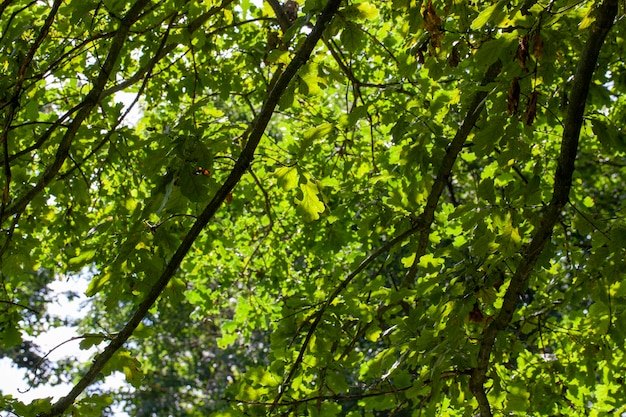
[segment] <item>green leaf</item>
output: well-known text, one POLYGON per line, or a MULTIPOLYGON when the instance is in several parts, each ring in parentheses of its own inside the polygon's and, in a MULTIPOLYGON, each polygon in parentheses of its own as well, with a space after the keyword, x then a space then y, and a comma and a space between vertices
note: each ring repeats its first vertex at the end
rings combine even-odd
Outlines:
MULTIPOLYGON (((164 224, 157 228, 154 234, 154 242, 159 248, 162 254, 166 257, 171 256, 175 251, 181 241, 180 234, 170 228, 168 224, 164 224)), ((153 268, 157 270, 160 268, 153 268)))
POLYGON ((336 372, 329 372, 326 376, 326 383, 328 387, 333 393, 337 394, 349 391, 349 386, 346 381, 344 376, 336 372))
POLYGON ((604 119, 594 118, 591 120, 593 132, 605 151, 610 152, 615 150, 626 151, 626 143, 624 136, 616 126, 604 119))
POLYGON ((306 183, 300 184, 300 190, 302 193, 302 199, 296 199, 296 203, 305 221, 310 222, 319 219, 319 215, 325 211, 325 206, 319 197, 319 190, 317 185, 309 180, 306 183))
POLYGON ((595 203, 594 202, 592 198, 588 196, 586 196, 583 200, 583 204, 586 208, 590 208, 594 206, 595 203))
POLYGON ((249 14, 250 4, 250 0, 242 0, 240 4, 240 6, 242 10, 242 18, 245 20, 247 17, 248 12, 249 14))
POLYGON ((504 6, 504 1, 499 1, 499 2, 483 9, 470 25, 471 29, 476 30, 480 29, 484 26, 489 22, 493 22, 496 26, 504 16, 503 10, 504 6))
POLYGON ((298 169, 294 166, 284 166, 277 169, 274 174, 278 179, 278 185, 287 191, 297 186, 299 181, 298 169))
POLYGON ((20 402, 16 402, 12 405, 15 407, 13 411, 18 415, 23 416, 35 416, 49 413, 51 409, 52 405, 52 397, 46 397, 42 398, 36 399, 27 405, 20 402))
POLYGON ((378 17, 379 13, 375 5, 371 3, 360 3, 357 5, 357 9, 359 13, 359 18, 362 19, 366 20, 370 19, 374 19, 378 17))
POLYGON ((359 26, 351 22, 347 22, 343 28, 340 37, 341 42, 348 52, 356 52, 360 50, 365 40, 365 36, 359 26))
POLYGON ((300 157, 310 151, 312 145, 316 139, 325 137, 334 131, 334 125, 330 123, 322 123, 322 124, 312 127, 308 129, 303 133, 302 138, 299 144, 299 149, 298 156, 300 157))
POLYGON ((529 398, 530 394, 523 389, 517 386, 513 386, 508 389, 506 407, 507 411, 512 412, 516 412, 523 413, 528 410, 529 402, 529 398))
POLYGON ((401 259, 402 263, 402 264, 405 268, 409 268, 414 263, 415 259, 415 255, 414 253, 410 255, 401 259))
POLYGON ((307 141, 311 141, 318 138, 325 137, 333 131, 334 127, 333 123, 324 123, 317 126, 311 128, 304 132, 303 138, 307 141))
POLYGON ((68 262, 69 265, 74 266, 82 266, 88 263, 94 258, 96 254, 96 250, 94 249, 89 249, 91 250, 86 250, 81 252, 77 257, 71 258, 68 262))
POLYGON ((98 345, 102 342, 104 338, 102 336, 96 335, 92 335, 94 336, 88 335, 90 336, 86 336, 80 341, 79 346, 81 350, 87 350, 93 347, 98 345))
POLYGON ((202 175, 197 175, 196 171, 192 171, 191 168, 186 167, 181 170, 179 181, 181 193, 191 202, 200 202, 209 200, 210 196, 209 183, 208 179, 202 175))
POLYGON ((22 341, 22 334, 18 328, 14 324, 8 323, 10 324, 4 324, 4 327, 0 336, 1 345, 5 348, 10 348, 19 345, 22 341))
MULTIPOLYGON (((493 39, 489 39, 482 43, 472 58, 476 63, 476 65, 485 68, 500 59, 509 60, 513 58, 513 53, 515 52, 514 45, 518 40, 516 36, 504 36, 493 39)), ((505 122, 505 118, 497 118, 495 122, 501 123, 505 122)))
POLYGON ((444 264, 444 260, 441 258, 437 258, 432 254, 426 254, 421 257, 420 258, 419 265, 424 268, 433 267, 437 268, 444 264))
POLYGON ((492 178, 486 178, 480 182, 478 187, 477 196, 491 204, 496 204, 496 197, 494 181, 492 178))
POLYGON ((615 248, 626 248, 626 224, 619 223, 621 224, 614 225, 611 229, 609 235, 611 241, 615 248))
POLYGON ((278 64, 288 64, 290 61, 290 55, 288 51, 286 51, 274 49, 268 52, 267 57, 268 62, 278 64))
POLYGON ((126 378, 126 381, 136 388, 140 386, 143 376, 140 363, 137 359, 130 355, 130 352, 125 350, 121 350, 116 352, 112 358, 106 364, 102 371, 104 375, 108 375, 115 371, 122 371, 126 378))
POLYGON ((348 19, 360 21, 377 18, 379 14, 377 7, 371 3, 360 3, 356 4, 350 4, 342 10, 342 14, 348 19))
POLYGON ((320 84, 322 80, 318 75, 317 65, 313 64, 309 64, 304 66, 303 66, 300 72, 300 78, 302 82, 300 88, 303 94, 308 95, 318 95, 321 91, 320 84))
POLYGON ((86 297, 91 297, 101 290, 111 279, 111 274, 107 272, 103 272, 94 276, 91 280, 85 293, 86 297))

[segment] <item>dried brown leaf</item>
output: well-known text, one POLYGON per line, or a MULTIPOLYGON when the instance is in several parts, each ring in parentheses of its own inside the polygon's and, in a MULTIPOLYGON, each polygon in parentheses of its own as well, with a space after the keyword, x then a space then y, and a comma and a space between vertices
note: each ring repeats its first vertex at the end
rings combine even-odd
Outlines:
POLYGON ((424 28, 430 33, 438 32, 441 25, 442 21, 437 14, 434 8, 432 1, 429 1, 427 6, 423 13, 424 23, 424 28))
POLYGON ((534 34, 532 44, 533 42, 533 53, 534 57, 538 60, 541 60, 543 53, 543 40, 539 32, 540 31, 538 31, 534 34))
POLYGON ((297 2, 292 0, 289 0, 284 3, 283 8, 284 11, 287 17, 290 21, 290 22, 294 22, 297 18, 298 16, 299 6, 297 2))
POLYGON ((514 58, 518 61, 519 65, 523 68, 526 73, 528 70, 526 62, 530 56, 529 49, 528 38, 526 35, 519 39, 518 47, 514 58))
POLYGON ((450 67, 455 68, 457 67, 460 61, 460 57, 458 49, 458 43, 454 44, 451 52, 448 59, 448 63, 450 67))
POLYGON ((481 311, 478 302, 475 302, 475 303, 472 310, 470 311, 469 316, 469 320, 474 323, 481 323, 485 321, 485 319, 484 315, 481 311))
POLYGON ((537 101, 539 93, 535 89, 529 97, 524 118, 526 125, 531 126, 533 123, 536 116, 537 101))
POLYGON ((420 64, 424 64, 425 62, 424 56, 422 51, 421 50, 417 50, 417 55, 418 63, 420 64))
POLYGON ((509 115, 516 114, 518 109, 520 94, 520 87, 519 82, 517 77, 514 77, 511 82, 508 92, 507 97, 507 109, 509 115))

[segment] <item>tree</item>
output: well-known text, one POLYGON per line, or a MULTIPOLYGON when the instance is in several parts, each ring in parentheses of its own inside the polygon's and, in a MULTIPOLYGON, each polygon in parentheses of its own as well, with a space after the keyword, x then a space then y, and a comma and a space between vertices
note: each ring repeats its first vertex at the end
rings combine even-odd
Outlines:
POLYGON ((99 346, 92 362, 58 369, 76 382, 70 394, 53 403, 46 398, 27 405, 5 395, 0 404, 15 415, 101 415, 112 401, 123 401, 135 415, 377 415, 617 415, 624 410, 626 287, 624 283, 624 194, 619 180, 626 165, 624 39, 623 6, 617 0, 393 1, 383 2, 316 0, 256 3, 245 0, 176 0, 121 2, 109 0, 4 1, 0 4, 2 81, 2 220, 0 336, 4 352, 36 352, 22 337, 40 330, 31 315, 45 313, 45 284, 52 278, 81 273, 89 277, 92 314, 84 319, 82 347, 99 346), (123 372, 136 391, 113 393, 87 387, 114 370, 123 372), (141 119, 135 123, 126 119, 131 107, 141 108, 141 119), (132 104, 122 102, 121 92, 134 94, 132 104), (171 402, 158 401, 163 392, 171 402))

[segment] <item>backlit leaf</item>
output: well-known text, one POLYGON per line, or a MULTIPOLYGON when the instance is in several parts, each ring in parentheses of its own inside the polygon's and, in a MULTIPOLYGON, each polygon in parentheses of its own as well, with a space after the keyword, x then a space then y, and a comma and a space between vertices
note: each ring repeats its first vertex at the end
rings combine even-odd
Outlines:
POLYGON ((278 179, 278 185, 286 190, 290 190, 298 185, 299 177, 297 169, 295 166, 284 166, 277 169, 274 173, 278 179))
POLYGON ((305 221, 310 222, 318 219, 320 214, 324 212, 325 206, 319 197, 320 193, 317 185, 309 180, 307 182, 300 185, 300 190, 302 193, 302 198, 295 200, 305 221))

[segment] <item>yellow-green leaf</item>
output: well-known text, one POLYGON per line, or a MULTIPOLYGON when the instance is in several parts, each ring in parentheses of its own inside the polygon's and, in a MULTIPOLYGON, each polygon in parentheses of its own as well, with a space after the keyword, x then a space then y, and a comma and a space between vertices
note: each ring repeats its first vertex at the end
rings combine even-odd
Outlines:
POLYGON ((141 370, 141 363, 135 358, 126 350, 122 350, 117 352, 105 365, 102 371, 103 375, 108 375, 115 371, 119 371, 123 372, 126 378, 126 381, 136 388, 138 388, 143 378, 143 373, 141 370))
POLYGON ((592 25, 595 20, 595 17, 593 16, 586 16, 586 17, 582 19, 578 26, 579 30, 582 30, 586 29, 592 25))
POLYGON ((316 64, 307 64, 301 71, 300 75, 302 82, 306 85, 300 87, 302 92, 309 95, 315 95, 320 93, 321 89, 319 85, 322 80, 318 75, 318 69, 316 64))
POLYGON ((296 202, 306 222, 307 221, 313 221, 318 219, 320 214, 326 209, 319 197, 319 190, 316 184, 315 184, 309 180, 304 184, 300 184, 300 188, 303 194, 302 200, 296 199, 296 202))
POLYGON ((278 185, 282 187, 285 190, 289 190, 297 186, 298 182, 298 174, 296 166, 285 166, 277 169, 274 174, 278 180, 278 185))
POLYGON ((419 265, 424 268, 428 267, 429 266, 438 267, 442 265, 443 265, 444 261, 443 259, 434 257, 434 255, 432 254, 425 254, 420 258, 419 265))
POLYGON ((309 140, 318 138, 329 134, 333 130, 334 126, 330 123, 324 123, 320 125, 312 128, 311 128, 304 132, 304 139, 309 140))
POLYGON ((69 260, 69 265, 82 265, 92 260, 96 254, 96 250, 87 250, 82 252, 77 256, 69 260))
POLYGON ((500 2, 486 8, 482 11, 479 14, 471 23, 471 29, 476 30, 482 28, 492 17, 496 13, 496 9, 501 7, 500 2))
POLYGON ((87 297, 91 297, 97 293, 101 289, 110 281, 111 275, 110 273, 101 273, 101 274, 94 276, 91 281, 85 293, 87 297))
POLYGON ((410 255, 401 259, 401 261, 404 267, 407 268, 411 267, 415 259, 415 253, 414 253, 410 255))
POLYGON ((358 18, 365 20, 372 19, 376 18, 378 15, 378 11, 375 5, 370 3, 359 3, 356 7, 358 14, 358 18))

